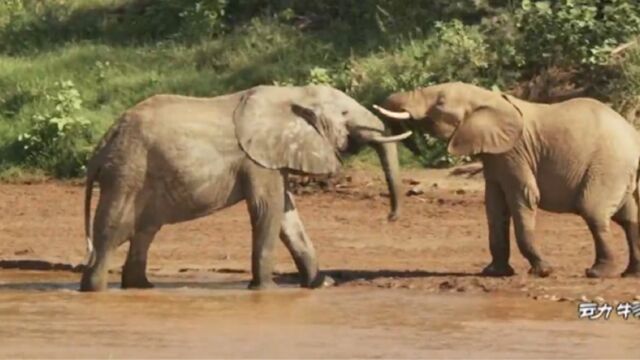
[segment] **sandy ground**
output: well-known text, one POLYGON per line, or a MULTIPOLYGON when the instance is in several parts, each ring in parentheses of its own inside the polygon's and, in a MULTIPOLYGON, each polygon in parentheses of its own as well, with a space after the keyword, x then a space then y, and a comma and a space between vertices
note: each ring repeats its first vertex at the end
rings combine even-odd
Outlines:
MULTIPOLYGON (((388 204, 380 173, 368 171, 355 171, 349 174, 352 180, 336 191, 298 196, 296 201, 304 223, 317 249, 322 269, 331 272, 342 286, 363 286, 417 288, 438 292, 514 292, 531 297, 553 296, 574 299, 584 296, 591 298, 598 296, 608 300, 628 300, 640 294, 640 280, 616 278, 606 279, 586 279, 583 271, 592 264, 594 257, 593 243, 587 227, 579 217, 541 212, 538 217, 537 242, 541 252, 554 267, 556 272, 549 278, 539 279, 527 275, 528 265, 519 253, 512 237, 511 262, 518 275, 508 278, 484 278, 476 275, 489 261, 486 218, 484 212, 482 178, 451 177, 446 170, 415 170, 403 172, 404 191, 413 188, 408 182, 418 182, 424 193, 416 196, 405 196, 401 218, 396 222, 386 222, 388 204)), ((14 260, 36 260, 75 265, 83 262, 84 250, 82 213, 83 187, 52 183, 33 185, 0 185, 0 257, 6 268, 14 260)), ((163 227, 150 249, 150 278, 176 273, 222 270, 244 272, 249 270, 250 230, 246 208, 243 202, 233 207, 194 221, 163 227)), ((612 223, 615 238, 613 245, 621 273, 627 264, 628 254, 622 230, 612 223)), ((276 272, 285 273, 294 272, 295 268, 284 246, 278 244, 276 272)), ((127 245, 123 245, 111 267, 117 272, 123 263, 127 245)))
MULTIPOLYGON (((388 202, 380 172, 362 171, 350 172, 351 181, 335 191, 297 196, 297 203, 302 219, 317 249, 322 270, 329 272, 338 282, 337 288, 309 291, 294 288, 294 265, 283 245, 278 245, 278 280, 286 289, 269 298, 244 289, 249 278, 250 234, 247 211, 243 203, 199 220, 163 227, 150 249, 150 279, 160 286, 148 291, 116 291, 127 246, 120 248, 112 266, 112 290, 104 294, 86 295, 77 293, 79 273, 67 270, 83 261, 84 247, 82 215, 83 187, 66 184, 0 185, 0 317, 2 321, 0 357, 265 357, 323 357, 376 356, 397 357, 426 356, 465 357, 470 348, 479 356, 576 356, 633 357, 637 344, 639 319, 592 325, 576 318, 579 298, 611 303, 640 299, 640 279, 586 279, 583 272, 594 260, 593 242, 586 226, 578 216, 539 213, 536 243, 556 271, 550 278, 539 279, 527 275, 528 265, 513 243, 511 262, 518 274, 508 278, 486 278, 477 275, 489 260, 482 178, 451 177, 446 170, 403 170, 404 192, 419 182, 423 194, 403 197, 403 211, 398 222, 387 222, 388 202), (517 340, 514 327, 536 336, 509 350, 485 345, 497 336, 517 340), (231 324, 213 340, 202 338, 217 323, 231 324), (285 340, 283 334, 293 334, 293 347, 270 347, 266 344, 285 340), (99 342, 77 343, 82 336, 92 339, 102 330, 108 332, 99 342), (470 343, 452 341, 452 333, 467 333, 470 343), (556 336, 578 336, 564 349, 556 336), (266 307, 272 315, 259 321, 252 317, 266 307), (604 334, 608 344, 617 344, 614 350, 593 339, 604 334), (78 324, 101 327, 87 332, 77 330, 78 324), (301 319, 291 314, 305 313, 310 307, 315 315, 301 319), (291 307, 284 315, 275 310, 284 303, 291 307), (253 312, 234 310, 237 302, 242 309, 254 307, 253 312), (259 332, 258 344, 247 333, 259 332), (476 316, 478 324, 460 323, 476 316), (352 335, 361 341, 340 342, 352 335), (165 324, 165 313, 170 312, 171 325, 165 324), (419 335, 433 340, 412 341, 419 335), (62 326, 51 318, 66 319, 62 326), (191 343, 187 350, 178 344, 191 343), (187 309, 183 318, 178 308, 187 309), (392 312, 388 318, 382 308, 392 312)), ((622 230, 612 224, 615 237, 613 244, 620 272, 627 266, 628 255, 622 230)))

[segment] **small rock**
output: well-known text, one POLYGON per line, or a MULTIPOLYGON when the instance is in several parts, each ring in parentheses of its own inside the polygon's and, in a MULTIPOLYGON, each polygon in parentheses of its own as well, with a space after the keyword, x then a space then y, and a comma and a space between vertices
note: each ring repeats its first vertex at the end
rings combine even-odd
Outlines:
POLYGON ((457 189, 455 192, 455 194, 460 195, 466 194, 466 190, 462 189, 457 189))
POLYGON ((437 199, 437 201, 438 205, 442 205, 445 204, 445 200, 441 198, 437 199))
POLYGON ((580 298, 580 301, 585 302, 589 302, 589 300, 587 296, 586 295, 582 295, 580 298))
POLYGON ((31 249, 21 249, 23 250, 18 250, 14 252, 14 255, 19 255, 17 256, 24 255, 28 254, 32 252, 31 249))
POLYGON ((569 302, 574 300, 574 299, 567 297, 561 297, 556 301, 561 302, 569 302))
POLYGON ((424 193, 424 190, 418 185, 411 188, 411 189, 407 191, 406 195, 409 196, 411 196, 420 195, 424 193))
POLYGON ((459 292, 466 292, 466 288, 463 286, 461 286, 457 288, 456 291, 459 292))
POLYGON ((449 281, 443 281, 443 282, 439 284, 439 289, 442 290, 449 290, 454 288, 454 285, 449 281))
POLYGON ((421 183, 420 181, 412 178, 408 178, 410 179, 403 179, 402 182, 411 185, 417 185, 421 183))
POLYGON ((635 295, 633 299, 637 301, 640 301, 640 295, 635 295))
POLYGON ((550 301, 552 301, 556 302, 560 300, 560 297, 559 297, 555 295, 551 295, 549 298, 550 301))
POLYGON ((604 303, 605 301, 605 299, 604 298, 600 296, 595 296, 593 300, 598 303, 604 303))
POLYGON ((439 187, 438 183, 434 183, 436 182, 432 183, 431 187, 435 189, 439 187))

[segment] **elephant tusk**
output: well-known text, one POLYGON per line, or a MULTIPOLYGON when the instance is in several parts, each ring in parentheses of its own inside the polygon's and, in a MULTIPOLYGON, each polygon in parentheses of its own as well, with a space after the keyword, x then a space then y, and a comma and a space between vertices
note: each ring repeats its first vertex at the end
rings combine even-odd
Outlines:
POLYGON ((411 119, 411 115, 410 113, 406 111, 400 112, 391 111, 374 104, 373 107, 375 109, 382 114, 390 118, 398 120, 407 120, 411 119))
POLYGON ((369 139, 369 141, 378 143, 382 143, 395 142, 401 141, 411 136, 412 132, 413 131, 408 131, 406 132, 398 135, 392 136, 374 135, 369 139))

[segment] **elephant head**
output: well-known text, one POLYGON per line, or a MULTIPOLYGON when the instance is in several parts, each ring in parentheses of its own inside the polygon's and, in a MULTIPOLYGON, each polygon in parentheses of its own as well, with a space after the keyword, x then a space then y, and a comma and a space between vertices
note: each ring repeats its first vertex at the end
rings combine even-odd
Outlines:
POLYGON ((410 136, 411 132, 395 136, 384 136, 385 128, 383 122, 356 101, 339 90, 327 86, 311 85, 302 87, 259 86, 246 91, 234 113, 237 137, 241 147, 253 161, 267 168, 288 170, 294 172, 317 175, 334 174, 341 165, 340 153, 361 144, 369 144, 375 149, 379 156, 385 175, 390 194, 391 205, 390 220, 396 220, 399 210, 399 189, 397 148, 395 142, 400 141, 410 136))
POLYGON ((433 136, 448 141, 448 151, 455 155, 471 155, 481 153, 502 153, 511 149, 521 137, 524 129, 524 121, 522 113, 509 96, 501 93, 491 91, 469 84, 457 82, 453 83, 445 83, 390 95, 381 106, 374 105, 374 109, 393 120, 415 120, 421 129, 433 136))

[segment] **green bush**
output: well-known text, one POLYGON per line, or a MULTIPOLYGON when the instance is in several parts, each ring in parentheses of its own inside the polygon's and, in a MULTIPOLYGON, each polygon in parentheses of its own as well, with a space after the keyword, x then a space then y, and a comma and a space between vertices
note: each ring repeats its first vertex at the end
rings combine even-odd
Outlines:
POLYGON ((28 130, 17 137, 16 144, 26 165, 36 168, 43 169, 58 177, 80 176, 82 172, 90 150, 89 141, 92 139, 88 121, 76 114, 82 108, 82 100, 80 94, 71 81, 60 81, 56 85, 55 93, 45 96, 51 107, 47 112, 34 115, 32 125, 28 130))
POLYGON ((517 28, 521 34, 518 51, 522 53, 528 67, 534 69, 545 66, 586 66, 601 65, 608 63, 610 51, 621 42, 629 40, 629 36, 640 33, 640 8, 637 3, 625 0, 560 0, 555 2, 523 0, 521 6, 515 13, 517 28), (605 4, 602 8, 598 8, 598 4, 605 4))
POLYGON ((220 33, 225 29, 224 16, 228 0, 155 0, 146 7, 143 16, 130 17, 127 19, 138 26, 140 33, 145 32, 155 38, 173 37, 188 41, 195 41, 205 38, 209 38, 220 33))

